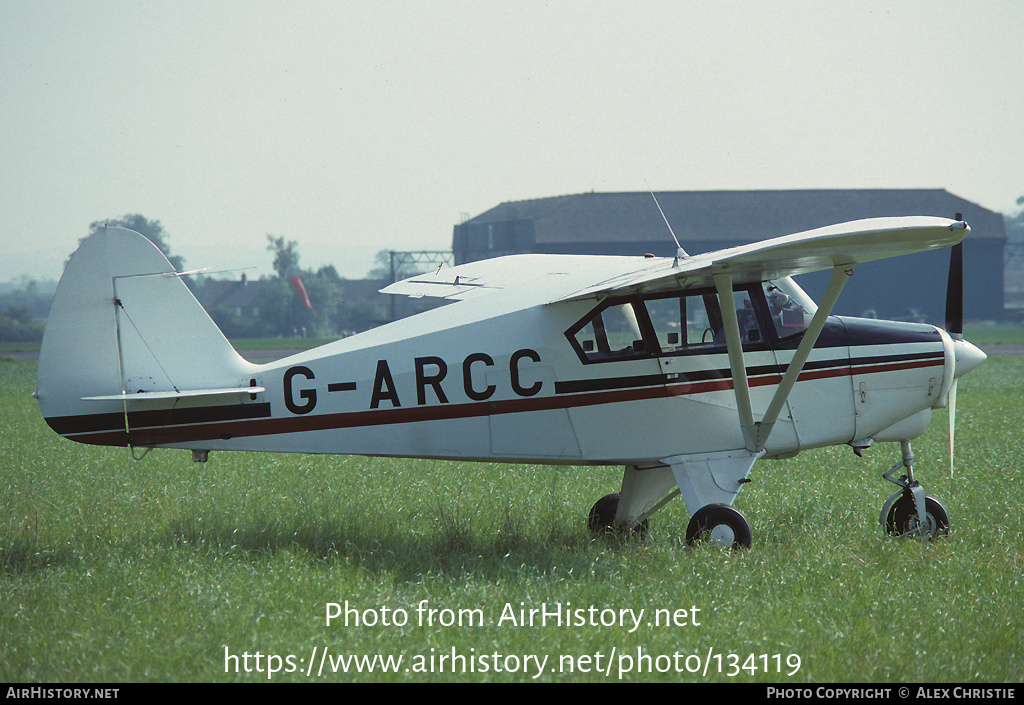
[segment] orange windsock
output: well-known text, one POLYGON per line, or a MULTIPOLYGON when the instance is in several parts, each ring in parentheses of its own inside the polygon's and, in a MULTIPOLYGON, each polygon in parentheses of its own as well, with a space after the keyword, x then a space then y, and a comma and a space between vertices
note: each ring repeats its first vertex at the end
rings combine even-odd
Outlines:
POLYGON ((303 303, 308 309, 312 309, 311 303, 305 288, 299 276, 295 276, 291 278, 290 283, 298 296, 303 303))

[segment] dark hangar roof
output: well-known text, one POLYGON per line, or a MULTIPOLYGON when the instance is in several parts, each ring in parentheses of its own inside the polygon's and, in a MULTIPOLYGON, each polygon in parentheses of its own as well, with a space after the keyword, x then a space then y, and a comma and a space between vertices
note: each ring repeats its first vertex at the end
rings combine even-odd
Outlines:
MULTIPOLYGON (((1002 215, 956 196, 943 189, 861 189, 854 190, 683 191, 656 193, 657 199, 679 241, 692 244, 706 242, 708 249, 739 242, 750 242, 857 219, 888 216, 925 215, 953 218, 958 211, 972 227, 972 237, 1006 239, 1002 215)), ((526 220, 532 221, 537 245, 541 247, 567 243, 671 242, 671 236, 650 192, 596 193, 592 192, 503 203, 471 219, 468 223, 479 224, 526 220)))

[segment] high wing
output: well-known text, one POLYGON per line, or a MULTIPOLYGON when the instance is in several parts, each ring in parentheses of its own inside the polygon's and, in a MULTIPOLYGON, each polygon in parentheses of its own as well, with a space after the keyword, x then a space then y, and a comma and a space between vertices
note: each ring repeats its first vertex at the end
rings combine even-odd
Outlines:
POLYGON ((714 288, 719 298, 740 424, 746 441, 745 467, 763 450, 779 414, 845 284, 857 264, 922 251, 954 246, 971 231, 964 221, 934 217, 867 218, 686 258, 526 255, 490 259, 411 278, 385 288, 382 292, 418 296, 435 296, 455 300, 491 292, 512 290, 533 302, 549 303, 615 296, 714 288), (761 420, 754 422, 742 347, 732 296, 734 286, 824 270, 832 268, 830 284, 761 420))
POLYGON ((661 269, 624 275, 614 280, 576 292, 562 300, 586 298, 595 294, 656 293, 660 291, 711 287, 716 274, 729 272, 735 284, 764 281, 837 267, 850 267, 865 262, 951 246, 960 242, 970 230, 965 222, 933 217, 901 217, 868 219, 835 225, 696 256, 662 265, 661 269))
POLYGON ((620 294, 658 293, 664 291, 714 287, 713 275, 729 272, 735 284, 774 279, 842 266, 849 267, 865 262, 950 246, 960 242, 969 232, 966 222, 935 217, 914 216, 853 221, 686 258, 544 255, 519 255, 483 260, 412 277, 386 287, 381 293, 460 300, 501 290, 528 288, 548 302, 565 301, 620 294))

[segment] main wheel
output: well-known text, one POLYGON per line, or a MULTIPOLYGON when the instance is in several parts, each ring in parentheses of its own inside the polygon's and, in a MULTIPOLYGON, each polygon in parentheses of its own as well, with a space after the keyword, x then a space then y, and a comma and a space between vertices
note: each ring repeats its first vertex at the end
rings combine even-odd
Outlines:
POLYGON ((949 533, 949 516, 942 504, 935 497, 925 494, 925 522, 922 528, 920 522, 912 494, 906 492, 895 502, 889 513, 886 528, 887 533, 899 536, 911 536, 930 539, 949 533))
MULTIPOLYGON (((588 529, 592 534, 599 535, 615 530, 614 522, 620 497, 620 493, 613 493, 605 496, 597 501, 590 511, 588 518, 588 529)), ((645 535, 649 527, 649 523, 647 519, 632 528, 634 534, 645 535)))
POLYGON ((702 540, 720 547, 734 549, 750 547, 752 539, 752 534, 750 526, 743 514, 732 506, 724 504, 711 504, 700 508, 692 516, 687 529, 686 538, 688 544, 692 545, 702 540))

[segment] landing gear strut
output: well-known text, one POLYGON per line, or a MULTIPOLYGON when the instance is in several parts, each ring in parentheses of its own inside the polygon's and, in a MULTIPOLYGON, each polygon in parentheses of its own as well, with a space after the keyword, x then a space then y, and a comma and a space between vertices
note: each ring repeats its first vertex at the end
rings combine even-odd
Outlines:
POLYGON ((885 501, 880 516, 880 521, 889 535, 906 536, 922 539, 931 539, 949 533, 949 516, 942 504, 933 496, 925 494, 923 488, 913 475, 913 455, 909 441, 901 441, 903 459, 882 476, 902 488, 885 501), (893 477, 894 473, 903 468, 907 471, 897 479, 893 477))

